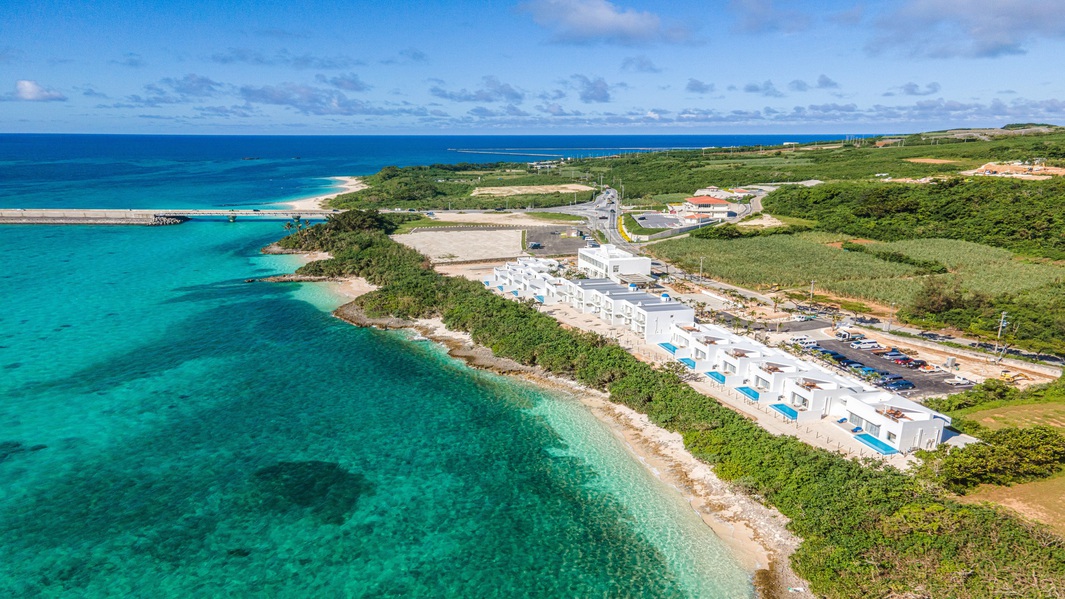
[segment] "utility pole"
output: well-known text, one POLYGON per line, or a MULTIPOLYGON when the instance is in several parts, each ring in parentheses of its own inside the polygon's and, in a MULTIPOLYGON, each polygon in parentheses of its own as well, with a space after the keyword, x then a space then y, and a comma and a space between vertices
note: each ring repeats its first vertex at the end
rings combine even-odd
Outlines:
POLYGON ((897 303, 893 302, 889 305, 891 305, 891 310, 892 310, 887 327, 886 332, 890 332, 892 326, 896 311, 895 307, 897 303))
POLYGON ((998 330, 995 350, 995 354, 998 355, 997 361, 1000 361, 1004 355, 1005 346, 1001 346, 1001 341, 1003 330, 1009 323, 1006 321, 1007 312, 1003 311, 1001 314, 998 330), (1000 351, 1000 345, 1001 347, 1001 355, 999 355, 1000 351))
POLYGON ((813 303, 814 297, 814 286, 816 281, 812 280, 811 280, 810 284, 810 288, 809 299, 811 303, 813 303))
POLYGON ((703 278, 703 263, 704 257, 701 256, 700 258, 699 275, 699 279, 702 280, 703 278))

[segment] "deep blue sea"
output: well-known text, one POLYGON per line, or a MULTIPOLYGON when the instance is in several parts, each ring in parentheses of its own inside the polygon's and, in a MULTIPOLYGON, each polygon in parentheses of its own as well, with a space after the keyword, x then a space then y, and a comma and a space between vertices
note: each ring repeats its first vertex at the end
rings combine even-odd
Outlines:
MULTIPOLYGON (((258 249, 284 234, 278 222, 194 222, 172 227, 0 226, 4 250, 0 350, 0 597, 750 597, 750 577, 678 494, 655 477, 612 432, 571 396, 469 368, 432 344, 409 341, 403 333, 355 328, 329 316, 342 299, 324 286, 245 283, 244 279, 294 270, 298 258, 260 255, 258 249)), ((0 207, 180 207, 265 204, 329 190, 329 176, 369 174, 384 165, 515 158, 451 152, 447 148, 584 148, 691 147, 761 142, 705 137, 546 138, 428 137, 161 137, 0 135, 0 207)))

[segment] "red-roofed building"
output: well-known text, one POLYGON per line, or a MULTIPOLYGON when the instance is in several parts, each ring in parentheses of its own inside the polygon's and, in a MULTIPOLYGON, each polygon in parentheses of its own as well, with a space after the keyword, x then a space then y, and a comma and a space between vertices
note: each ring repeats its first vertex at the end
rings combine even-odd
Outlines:
POLYGON ((683 205, 683 212, 692 215, 700 215, 723 220, 735 215, 731 204, 726 200, 710 197, 703 196, 699 197, 691 197, 686 199, 683 205))

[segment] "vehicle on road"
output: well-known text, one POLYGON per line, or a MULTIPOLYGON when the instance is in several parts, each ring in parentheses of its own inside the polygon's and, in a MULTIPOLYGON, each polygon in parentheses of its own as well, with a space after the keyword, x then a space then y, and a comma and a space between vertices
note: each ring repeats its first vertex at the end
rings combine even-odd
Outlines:
POLYGON ((853 342, 849 345, 853 349, 865 350, 874 349, 878 349, 882 347, 878 342, 872 340, 862 339, 853 342))
POLYGON ((948 385, 953 386, 962 386, 975 385, 975 382, 962 377, 956 376, 950 379, 946 379, 944 382, 948 385))

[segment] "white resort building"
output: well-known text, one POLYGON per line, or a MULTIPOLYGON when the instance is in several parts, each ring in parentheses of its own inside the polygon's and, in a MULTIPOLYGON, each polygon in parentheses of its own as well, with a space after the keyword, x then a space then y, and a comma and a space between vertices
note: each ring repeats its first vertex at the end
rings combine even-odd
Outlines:
POLYGON ((598 247, 583 248, 578 251, 578 259, 577 268, 589 277, 595 279, 609 279, 619 284, 621 275, 637 275, 650 276, 651 258, 636 255, 619 249, 615 245, 607 244, 598 247))
POLYGON ((521 258, 494 269, 492 275, 483 280, 485 286, 507 296, 522 299, 528 298, 547 305, 564 302, 582 313, 594 314, 608 324, 623 327, 635 332, 649 342, 658 343, 669 340, 675 323, 694 322, 694 309, 672 300, 666 293, 658 296, 641 291, 634 284, 622 285, 608 278, 597 278, 568 280, 552 275, 559 267, 557 261, 535 258, 521 258))
POLYGON ((934 448, 944 440, 944 428, 952 422, 949 417, 896 394, 878 389, 858 380, 835 373, 819 365, 712 325, 688 323, 674 325, 670 341, 658 344, 664 350, 692 369, 720 385, 733 389, 751 402, 761 403, 787 420, 800 423, 829 419, 865 445, 884 455, 934 448))
POLYGON ((483 282, 485 286, 513 299, 530 299, 546 305, 565 303, 581 313, 593 314, 606 323, 633 331, 709 381, 736 392, 747 404, 763 406, 782 420, 798 423, 828 422, 841 435, 847 435, 884 456, 909 452, 919 449, 932 449, 944 441, 945 429, 951 418, 905 398, 832 371, 828 368, 713 325, 695 323, 695 311, 664 294, 656 296, 639 290, 635 284, 623 285, 604 277, 568 280, 557 276, 560 264, 553 260, 524 257, 497 268, 483 282))

